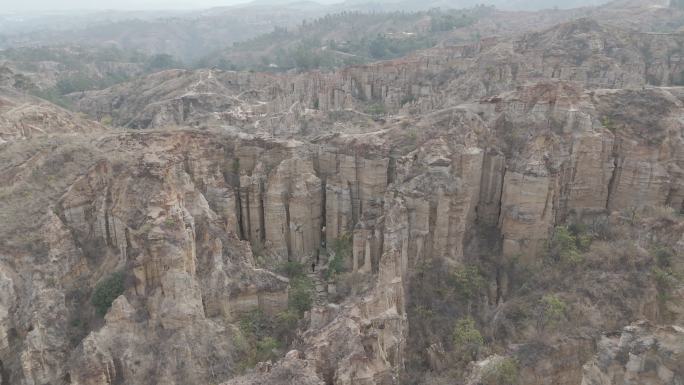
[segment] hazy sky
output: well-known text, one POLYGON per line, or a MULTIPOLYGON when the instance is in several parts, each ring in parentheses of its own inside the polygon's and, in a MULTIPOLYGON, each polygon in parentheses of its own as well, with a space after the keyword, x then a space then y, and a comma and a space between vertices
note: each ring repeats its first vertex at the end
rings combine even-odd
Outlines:
POLYGON ((116 9, 125 10, 174 9, 205 8, 219 6, 233 5, 235 4, 248 2, 251 0, 0 0, 0 13, 35 11, 62 10, 116 9))
MULTIPOLYGON (((119 10, 157 10, 188 9, 197 9, 248 3, 254 0, 0 0, 0 14, 20 12, 43 11, 102 10, 112 9, 119 10)), ((571 7, 579 5, 587 5, 604 3, 610 0, 482 0, 483 3, 494 3, 499 5, 514 4, 516 8, 523 4, 534 4, 533 8, 540 8, 540 3, 542 6, 549 4, 571 7)), ((340 3, 345 0, 312 0, 324 4, 340 3)), ((275 2, 285 3, 289 0, 267 0, 275 2)), ((462 2, 469 4, 473 2, 472 0, 462 2)), ((265 0, 256 0, 262 2, 265 0)))

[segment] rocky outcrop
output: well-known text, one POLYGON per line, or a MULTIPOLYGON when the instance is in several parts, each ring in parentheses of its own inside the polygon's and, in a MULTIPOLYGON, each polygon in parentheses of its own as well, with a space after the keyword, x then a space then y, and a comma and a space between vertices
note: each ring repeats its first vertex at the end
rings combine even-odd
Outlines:
POLYGON ((95 117, 113 116, 117 125, 135 128, 165 127, 170 125, 217 126, 236 126, 251 131, 256 130, 276 136, 304 136, 332 130, 341 123, 338 115, 344 111, 355 114, 353 127, 372 131, 378 128, 372 119, 379 120, 386 114, 424 113, 457 105, 474 99, 490 97, 530 82, 553 79, 576 82, 590 88, 605 88, 616 89, 632 87, 682 85, 680 55, 681 36, 677 34, 651 34, 619 29, 588 19, 578 19, 543 31, 510 38, 487 38, 473 44, 441 47, 418 52, 406 58, 325 72, 314 72, 298 75, 227 72, 215 70, 182 71, 178 70, 166 71, 108 89, 71 95, 79 110, 95 117))
POLYGON ((291 384, 295 380, 298 384, 307 385, 321 385, 326 384, 317 375, 311 362, 302 358, 302 353, 296 350, 289 351, 284 359, 274 364, 270 362, 265 363, 261 363, 257 366, 255 374, 230 380, 222 385, 244 385, 273 384, 291 384))
POLYGON ((402 370, 407 325, 405 292, 409 272, 423 261, 438 258, 453 266, 461 265, 480 235, 477 225, 497 229, 505 256, 535 260, 554 226, 570 217, 583 221, 635 206, 683 206, 681 103, 669 89, 585 91, 567 82, 546 82, 454 109, 448 109, 404 122, 388 123, 384 130, 367 134, 345 134, 322 137, 311 143, 269 139, 217 131, 180 130, 102 135, 51 150, 52 161, 38 148, 26 152, 26 161, 4 169, 9 205, 20 203, 22 187, 40 177, 40 170, 27 174, 23 167, 41 170, 60 158, 63 190, 36 191, 44 211, 39 218, 46 247, 35 251, 32 258, 59 261, 58 268, 37 267, 45 278, 26 281, 20 234, 5 232, 3 251, 14 260, 3 258, 3 285, 10 288, 0 306, 0 341, 9 348, 0 359, 14 382, 70 376, 72 383, 96 384, 111 380, 144 383, 150 371, 169 384, 231 378, 237 352, 232 346, 233 322, 241 314, 255 308, 274 315, 287 305, 287 280, 255 265, 250 246, 278 260, 312 261, 325 244, 352 233, 353 253, 344 263, 350 270, 375 277, 372 290, 359 301, 312 310, 328 314, 313 323, 303 336, 301 350, 320 380, 337 383, 394 383, 402 370), (114 271, 125 271, 126 289, 99 326, 95 315, 86 313, 89 291, 66 295, 79 287, 90 287, 114 271), (41 298, 32 305, 20 300, 26 290, 41 298), (86 333, 70 330, 71 322, 85 324, 86 333), (646 109, 660 108, 657 118, 645 113, 646 109), (33 311, 37 303, 48 312, 33 311), (83 158, 65 154, 76 150, 83 158), (193 362, 181 369, 178 362, 193 362), (71 320, 82 312, 84 319, 71 320))
POLYGON ((660 327, 654 326, 642 321, 626 327, 621 331, 605 335, 598 343, 598 354, 594 359, 584 365, 581 385, 646 383, 653 384, 678 384, 684 375, 682 368, 684 364, 684 330, 679 326, 660 327))
POLYGON ((15 73, 7 67, 0 66, 0 144, 11 141, 39 136, 63 133, 72 133, 79 134, 103 131, 103 127, 98 124, 48 102, 26 94, 26 89, 30 87, 30 81, 22 75, 15 73))

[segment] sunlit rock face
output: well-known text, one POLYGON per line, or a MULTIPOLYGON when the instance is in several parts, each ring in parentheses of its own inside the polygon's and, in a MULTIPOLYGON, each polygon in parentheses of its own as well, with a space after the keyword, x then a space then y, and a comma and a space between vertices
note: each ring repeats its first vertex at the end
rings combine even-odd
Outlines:
POLYGON ((604 336, 599 342, 597 356, 583 367, 582 385, 599 384, 632 383, 673 384, 677 383, 681 377, 681 365, 684 361, 682 345, 684 347, 684 330, 679 326, 657 327, 644 322, 639 322, 628 326, 619 332, 604 336))

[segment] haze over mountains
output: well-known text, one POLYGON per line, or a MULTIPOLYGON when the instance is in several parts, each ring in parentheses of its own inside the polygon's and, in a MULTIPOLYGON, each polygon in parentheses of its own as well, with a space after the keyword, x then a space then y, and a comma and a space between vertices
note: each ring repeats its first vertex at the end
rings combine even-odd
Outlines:
MULTIPOLYGON (((102 3, 80 0, 63 0, 58 2, 42 0, 28 0, 20 3, 6 4, 0 13, 18 13, 28 11, 50 11, 101 10, 105 9, 124 10, 156 10, 209 8, 230 6, 269 5, 283 5, 303 2, 299 0, 202 0, 193 2, 182 0, 154 0, 134 1, 126 0, 113 3, 102 3)), ((336 5, 373 4, 391 6, 402 6, 410 8, 418 7, 422 3, 422 7, 428 7, 441 6, 453 8, 464 8, 482 4, 511 9, 535 9, 559 7, 564 8, 569 8, 581 6, 594 6, 610 1, 608 0, 571 0, 567 1, 549 0, 483 0, 479 1, 471 0, 462 0, 446 1, 442 0, 423 2, 412 0, 319 0, 313 2, 326 5, 336 5)))
POLYGON ((154 2, 117 3, 105 6, 114 10, 100 10, 106 5, 89 2, 85 3, 73 2, 40 3, 35 1, 17 3, 32 11, 8 13, 12 6, 4 8, 4 14, 0 11, 0 49, 76 44, 89 46, 112 47, 127 50, 135 50, 148 55, 167 54, 186 66, 194 65, 209 54, 229 47, 235 43, 247 40, 270 32, 277 28, 293 29, 304 20, 342 12, 415 12, 438 8, 446 10, 451 9, 469 8, 482 4, 492 5, 500 9, 513 9, 570 8, 578 6, 596 5, 604 1, 587 0, 556 2, 546 0, 540 1, 501 0, 486 2, 466 0, 455 1, 433 0, 426 1, 406 0, 326 2, 262 0, 208 9, 201 7, 213 5, 227 5, 231 3, 191 3, 193 9, 178 10, 158 9, 164 3, 154 2), (50 13, 32 10, 54 9, 50 13))

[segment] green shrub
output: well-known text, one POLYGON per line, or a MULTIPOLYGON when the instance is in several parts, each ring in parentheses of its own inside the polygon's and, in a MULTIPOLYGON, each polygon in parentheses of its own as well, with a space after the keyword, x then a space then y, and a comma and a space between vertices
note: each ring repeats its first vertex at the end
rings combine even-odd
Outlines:
POLYGON ((249 348, 249 343, 247 340, 248 336, 242 328, 240 324, 237 329, 233 329, 233 342, 235 346, 238 350, 245 351, 249 348))
POLYGON ((353 239, 353 235, 350 233, 346 233, 332 241, 331 246, 332 250, 334 251, 336 255, 341 255, 345 257, 349 257, 352 255, 353 239))
POLYGON ((42 90, 35 88, 31 88, 28 92, 32 95, 46 100, 61 107, 66 108, 71 108, 71 101, 63 95, 55 88, 51 88, 42 90))
POLYGON ((671 268, 667 267, 663 268, 657 266, 652 269, 652 274, 655 281, 658 292, 658 297, 662 302, 666 301, 670 299, 671 292, 674 287, 681 281, 681 277, 671 268))
POLYGON ((610 221, 606 218, 594 218, 590 226, 589 232, 590 231, 594 238, 601 240, 609 240, 615 238, 616 235, 611 225, 610 221))
POLYGON ((623 208, 620 212, 620 219, 631 225, 637 224, 642 219, 638 208, 634 207, 623 208))
POLYGON ((80 74, 73 75, 69 77, 58 80, 55 86, 56 89, 59 94, 64 95, 72 93, 85 91, 89 90, 93 90, 99 88, 100 83, 97 79, 93 79, 79 73, 80 74))
POLYGON ((415 129, 411 129, 411 130, 407 132, 407 140, 412 144, 416 144, 416 143, 418 139, 418 134, 415 129))
POLYGON ((468 26, 473 24, 476 20, 476 19, 465 14, 458 15, 450 14, 435 13, 431 17, 431 23, 430 30, 433 32, 439 32, 450 31, 456 28, 460 28, 468 26))
POLYGON ((151 57, 146 63, 146 67, 148 71, 155 71, 173 68, 177 68, 181 66, 175 59, 174 57, 168 54, 158 54, 151 57))
POLYGON ((519 365, 515 359, 509 357, 492 362, 483 369, 482 380, 482 385, 514 385, 518 383, 519 371, 519 365))
POLYGON ((297 313, 300 317, 307 311, 311 309, 313 302, 313 282, 307 276, 297 277, 298 278, 291 279, 288 300, 288 308, 297 313))
POLYGON ((285 261, 278 266, 277 271, 281 274, 291 279, 293 279, 305 276, 305 267, 303 263, 296 261, 285 261))
POLYGON ((679 259, 679 255, 674 253, 676 252, 671 249, 666 247, 659 247, 654 252, 654 254, 656 265, 652 270, 653 277, 655 279, 659 294, 662 300, 668 300, 672 290, 684 280, 684 275, 679 266, 679 264, 674 263, 675 259, 679 259))
POLYGON ((613 133, 617 132, 616 131, 616 127, 615 124, 609 116, 606 116, 602 118, 601 122, 604 127, 613 133))
POLYGON ((286 346, 291 334, 296 326, 296 318, 293 326, 289 323, 289 319, 285 322, 281 321, 280 314, 275 317, 270 317, 260 310, 256 309, 241 316, 238 322, 240 332, 235 334, 235 345, 242 351, 241 355, 241 359, 238 365, 239 370, 243 371, 253 366, 262 361, 274 361, 278 358, 281 347, 286 346))
POLYGON ((113 119, 111 115, 105 115, 100 119, 100 123, 106 126, 111 126, 113 123, 113 119))
POLYGON ((456 324, 453 331, 452 338, 454 344, 458 352, 460 352, 463 358, 468 358, 472 360, 476 359, 478 353, 484 342, 482 335, 476 327, 473 319, 469 317, 457 320, 456 324))
POLYGON ((416 97, 414 95, 410 94, 403 96, 400 103, 401 106, 403 106, 407 104, 412 103, 415 101, 416 101, 416 97))
POLYGON ((577 225, 572 225, 571 227, 561 226, 556 227, 548 244, 549 252, 550 256, 554 261, 563 263, 569 265, 577 265, 583 262, 584 258, 581 251, 586 251, 591 244, 592 238, 588 235, 584 233, 585 228, 577 225))
POLYGON ((483 338, 481 334, 475 326, 475 323, 473 319, 469 317, 458 320, 454 329, 453 336, 453 340, 455 345, 470 345, 481 346, 484 342, 483 338))
POLYGON ((671 266, 674 256, 671 251, 664 247, 659 247, 654 253, 657 265, 662 268, 666 268, 671 266))
POLYGON ((256 362, 269 361, 276 361, 278 358, 278 353, 277 351, 280 347, 280 343, 275 338, 268 336, 270 337, 265 337, 259 340, 256 345, 256 362))
POLYGON ((281 341, 286 345, 290 342, 294 334, 294 332, 297 327, 300 317, 298 313, 292 309, 288 309, 279 313, 275 316, 274 325, 274 335, 281 341))
POLYGON ((344 270, 344 259, 340 254, 335 254, 331 260, 329 261, 328 268, 325 273, 325 277, 328 281, 328 279, 334 278, 344 270))
POLYGON ((353 250, 353 235, 350 233, 346 233, 335 239, 331 243, 331 249, 333 252, 333 258, 329 261, 325 279, 333 278, 345 270, 345 260, 349 260, 352 256, 353 250))
POLYGON ((262 337, 268 333, 269 325, 269 320, 261 310, 255 309, 241 316, 238 323, 241 331, 247 335, 253 335, 258 337, 262 337))
POLYGON ((386 113, 386 109, 384 105, 380 103, 376 103, 370 105, 366 107, 366 113, 370 114, 371 115, 383 115, 386 113))
POLYGON ((95 288, 91 299, 91 303, 95 308, 97 312, 100 316, 104 316, 107 312, 114 300, 119 296, 124 293, 125 288, 124 285, 124 272, 115 272, 97 284, 95 288))
POLYGON ((565 317, 567 309, 566 303, 556 295, 546 294, 548 295, 544 295, 540 301, 542 312, 542 321, 544 326, 553 325, 560 321, 565 317))
POLYGON ((465 299, 473 299, 485 285, 485 281, 476 266, 470 265, 465 265, 467 266, 460 267, 454 270, 451 275, 451 282, 455 289, 458 295, 465 299))
POLYGON ((424 305, 417 305, 413 310, 414 314, 416 314, 417 318, 419 318, 425 320, 429 320, 434 318, 435 316, 435 312, 431 309, 427 307, 424 305))

